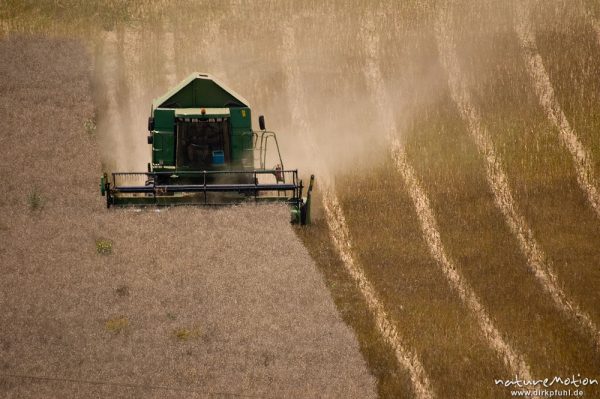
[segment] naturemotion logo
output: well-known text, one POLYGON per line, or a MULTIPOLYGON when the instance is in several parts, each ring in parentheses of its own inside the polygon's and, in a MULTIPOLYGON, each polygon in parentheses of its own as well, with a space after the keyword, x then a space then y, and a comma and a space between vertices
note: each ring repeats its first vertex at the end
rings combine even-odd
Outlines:
POLYGON ((594 385, 598 385, 598 379, 583 377, 579 374, 577 374, 577 378, 574 374, 573 376, 564 378, 560 376, 555 376, 551 378, 547 378, 535 380, 523 380, 516 376, 512 379, 507 380, 499 379, 494 379, 495 385, 500 385, 506 387, 533 387, 542 386, 546 388, 551 387, 555 384, 559 384, 565 386, 571 386, 576 388, 594 385))
POLYGON ((512 379, 494 379, 495 385, 513 389, 509 392, 511 396, 526 397, 580 397, 584 395, 584 391, 577 388, 581 388, 599 384, 596 378, 582 377, 579 373, 577 376, 573 375, 569 377, 555 376, 550 378, 536 379, 520 379, 517 375, 512 379))

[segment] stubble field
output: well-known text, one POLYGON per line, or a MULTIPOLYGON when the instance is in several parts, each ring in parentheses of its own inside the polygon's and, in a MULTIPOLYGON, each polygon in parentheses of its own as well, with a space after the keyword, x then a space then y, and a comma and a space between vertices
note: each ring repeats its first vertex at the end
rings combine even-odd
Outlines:
POLYGON ((88 51, 74 40, 16 37, 0 40, 1 63, 0 98, 7 156, 1 162, 3 172, 0 222, 2 279, 0 285, 0 397, 280 397, 287 396, 374 397, 375 384, 360 354, 355 336, 340 318, 312 259, 290 226, 286 206, 242 206, 224 209, 108 210, 99 194, 98 173, 101 167, 96 132, 88 127, 94 116, 88 51))

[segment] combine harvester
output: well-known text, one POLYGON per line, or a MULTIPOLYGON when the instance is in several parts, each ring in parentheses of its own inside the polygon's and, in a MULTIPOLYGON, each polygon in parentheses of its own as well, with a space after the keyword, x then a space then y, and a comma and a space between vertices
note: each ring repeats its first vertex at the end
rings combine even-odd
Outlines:
POLYGON ((306 197, 302 197, 304 188, 296 170, 285 170, 275 133, 266 129, 263 115, 259 117, 259 131, 252 130, 251 110, 247 101, 209 74, 194 73, 160 98, 154 100, 148 124, 149 135, 147 139, 152 148, 152 159, 147 172, 117 172, 110 175, 105 172, 101 179, 101 194, 106 197, 107 207, 115 206, 225 205, 250 201, 261 202, 278 201, 288 203, 291 208, 291 222, 304 225, 310 223, 311 193, 314 179, 311 175, 306 197), (266 168, 268 145, 271 141, 274 145, 279 164, 271 169, 266 168))

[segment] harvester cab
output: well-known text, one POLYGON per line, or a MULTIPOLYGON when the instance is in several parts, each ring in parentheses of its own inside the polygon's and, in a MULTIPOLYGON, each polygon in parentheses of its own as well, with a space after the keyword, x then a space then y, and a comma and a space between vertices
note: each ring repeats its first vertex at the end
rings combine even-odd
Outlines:
POLYGON ((251 201, 261 202, 278 201, 288 203, 291 209, 291 222, 301 224, 310 224, 310 205, 314 176, 310 176, 310 182, 303 197, 304 187, 296 169, 285 169, 275 132, 266 130, 264 116, 259 116, 259 131, 252 130, 251 108, 245 99, 209 74, 194 73, 164 95, 154 100, 148 123, 148 144, 152 146, 151 161, 146 172, 115 172, 102 175, 100 187, 102 195, 106 196, 107 207, 116 206, 222 205, 251 201), (267 169, 267 152, 268 148, 274 148, 276 166, 267 169))

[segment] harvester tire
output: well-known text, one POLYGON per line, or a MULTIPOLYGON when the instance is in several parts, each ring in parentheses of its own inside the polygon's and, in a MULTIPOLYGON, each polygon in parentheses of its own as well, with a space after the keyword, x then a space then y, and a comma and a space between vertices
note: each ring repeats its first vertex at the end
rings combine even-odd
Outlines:
POLYGON ((300 225, 306 225, 307 212, 306 205, 307 204, 302 204, 300 207, 300 225))

